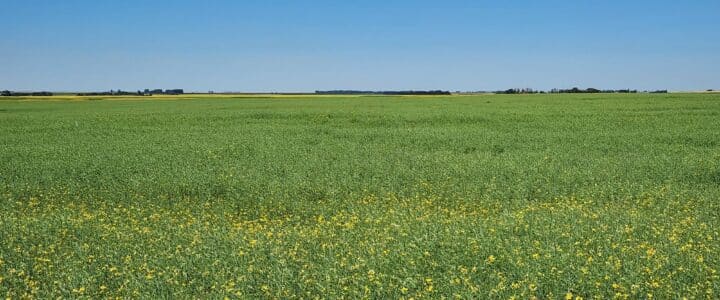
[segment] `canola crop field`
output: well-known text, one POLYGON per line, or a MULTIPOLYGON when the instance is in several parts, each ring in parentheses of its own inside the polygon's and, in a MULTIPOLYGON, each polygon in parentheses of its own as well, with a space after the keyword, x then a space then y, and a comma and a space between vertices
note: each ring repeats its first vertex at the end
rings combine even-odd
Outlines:
POLYGON ((119 98, 105 97, 0 98, 0 296, 10 298, 366 298, 392 299, 481 298, 520 299, 539 298, 592 299, 680 298, 717 299, 720 292, 720 94, 555 95, 391 96, 233 96, 187 95, 180 97, 119 98))

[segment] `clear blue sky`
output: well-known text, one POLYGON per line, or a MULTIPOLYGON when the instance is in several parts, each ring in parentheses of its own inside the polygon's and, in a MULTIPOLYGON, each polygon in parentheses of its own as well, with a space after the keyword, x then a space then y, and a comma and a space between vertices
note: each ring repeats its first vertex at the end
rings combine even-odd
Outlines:
POLYGON ((158 88, 182 88, 195 91, 311 91, 319 89, 399 90, 404 89, 483 90, 518 88, 588 87, 687 90, 720 89, 720 0, 662 1, 591 1, 587 0, 545 1, 421 1, 379 0, 354 1, 294 0, 191 1, 47 0, 0 0, 0 89, 65 91, 158 88))

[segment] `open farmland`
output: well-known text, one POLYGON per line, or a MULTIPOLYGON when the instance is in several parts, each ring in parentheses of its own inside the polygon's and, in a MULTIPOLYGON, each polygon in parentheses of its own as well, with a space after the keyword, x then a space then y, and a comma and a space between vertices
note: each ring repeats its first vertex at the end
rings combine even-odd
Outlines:
POLYGON ((614 298, 719 298, 720 290, 720 94, 595 94, 591 95, 504 95, 405 97, 311 96, 283 97, 253 96, 236 97, 198 96, 135 98, 1 98, 0 103, 0 297, 157 297, 398 298, 532 298, 614 298))

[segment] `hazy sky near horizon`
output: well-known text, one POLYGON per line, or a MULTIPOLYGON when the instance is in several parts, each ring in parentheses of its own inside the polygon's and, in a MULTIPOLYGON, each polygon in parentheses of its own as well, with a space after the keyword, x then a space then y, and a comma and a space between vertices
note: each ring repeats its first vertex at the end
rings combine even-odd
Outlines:
POLYGON ((206 1, 24 0, 0 0, 0 89, 21 90, 86 91, 117 89, 132 90, 148 88, 183 88, 190 91, 308 91, 334 89, 388 90, 491 90, 513 88, 541 89, 578 87, 689 90, 720 89, 720 0, 675 1, 591 1, 587 0, 563 1, 406 1, 398 0, 336 1, 210 0, 206 1))

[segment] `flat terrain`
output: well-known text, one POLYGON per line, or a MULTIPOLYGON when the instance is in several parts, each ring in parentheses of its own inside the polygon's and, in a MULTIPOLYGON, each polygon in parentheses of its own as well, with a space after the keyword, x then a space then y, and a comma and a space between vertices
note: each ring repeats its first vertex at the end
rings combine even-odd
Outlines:
POLYGON ((0 296, 172 298, 212 297, 345 298, 434 298, 458 296, 464 298, 556 298, 568 296, 590 298, 720 298, 720 94, 500 95, 408 97, 356 97, 325 96, 279 97, 255 96, 234 97, 200 96, 136 98, 0 98, 0 296))

